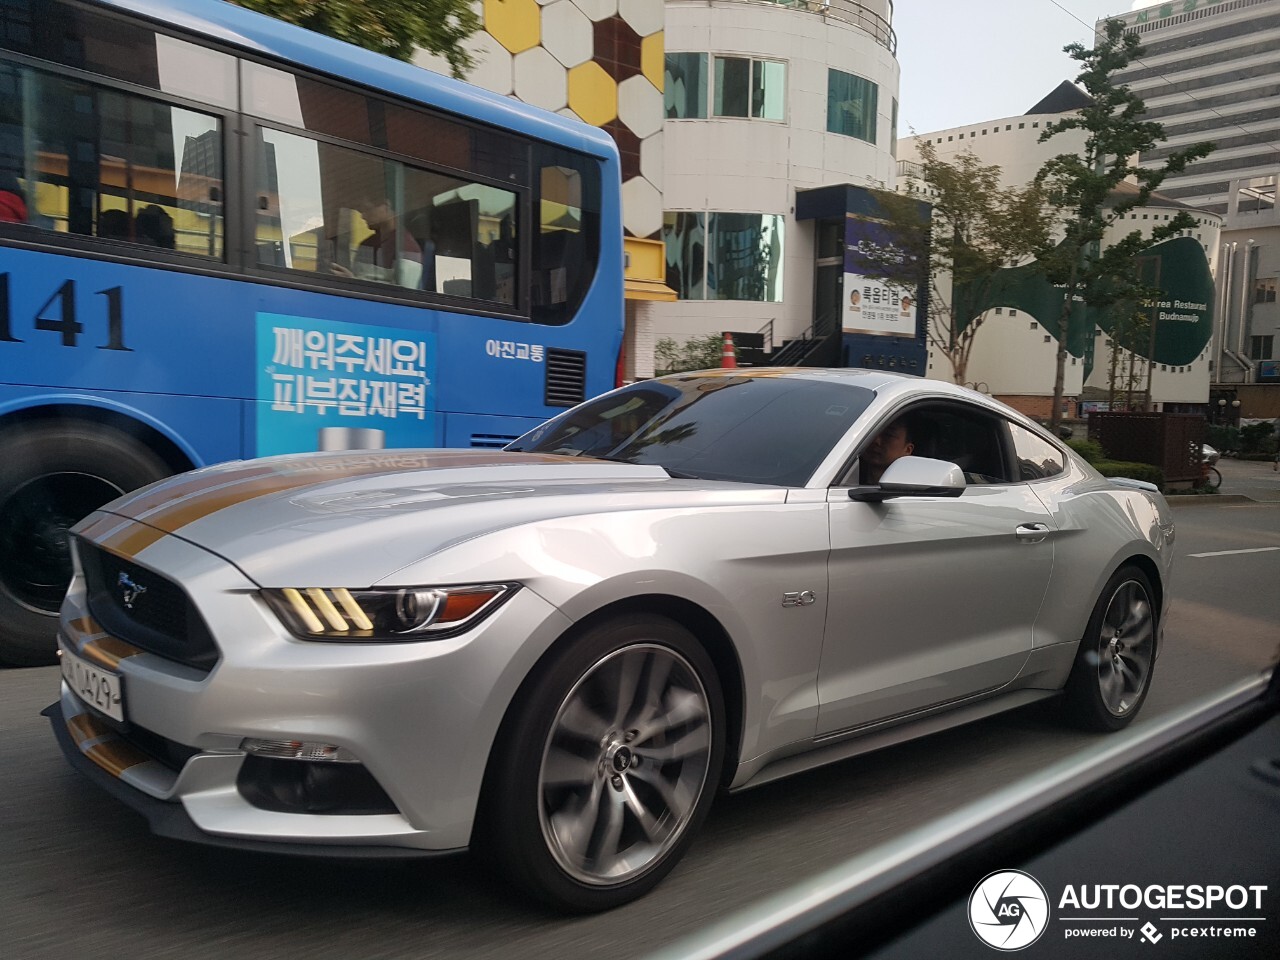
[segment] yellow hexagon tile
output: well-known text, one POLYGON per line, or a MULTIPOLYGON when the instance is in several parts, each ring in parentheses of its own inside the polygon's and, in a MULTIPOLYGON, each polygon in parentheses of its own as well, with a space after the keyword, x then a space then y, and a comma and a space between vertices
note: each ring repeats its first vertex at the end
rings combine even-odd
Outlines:
POLYGON ((513 54, 538 46, 540 42, 540 8, 535 0, 484 0, 484 29, 513 54))
POLYGON ((661 92, 664 88, 664 30, 642 38, 641 45, 641 63, 643 75, 661 92))
POLYGON ((617 115, 617 86, 607 72, 596 61, 589 61, 570 69, 568 80, 569 106, 587 123, 600 126, 613 120, 617 115))

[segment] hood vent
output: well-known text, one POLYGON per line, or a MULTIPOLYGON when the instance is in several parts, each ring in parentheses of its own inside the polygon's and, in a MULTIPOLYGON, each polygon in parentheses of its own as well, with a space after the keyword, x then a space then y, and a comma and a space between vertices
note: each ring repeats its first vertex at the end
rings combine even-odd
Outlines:
POLYGON ((564 407, 572 407, 584 401, 587 356, 585 352, 550 348, 546 352, 546 363, 545 404, 549 406, 564 407))
POLYGON ((500 449, 517 439, 517 435, 472 434, 469 445, 473 448, 500 449))

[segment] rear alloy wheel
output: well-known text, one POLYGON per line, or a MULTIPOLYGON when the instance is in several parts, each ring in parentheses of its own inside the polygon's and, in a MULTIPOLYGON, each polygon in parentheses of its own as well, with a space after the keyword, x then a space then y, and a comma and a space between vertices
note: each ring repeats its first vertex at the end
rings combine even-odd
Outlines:
POLYGON ((714 795, 723 754, 723 704, 715 671, 704 650, 686 630, 665 618, 636 616, 611 621, 586 632, 529 681, 514 732, 514 740, 498 770, 489 799, 488 842, 480 841, 507 876, 536 897, 559 908, 580 912, 608 909, 637 898, 657 884, 685 852, 714 795))
POLYGON ((162 460, 134 438, 101 424, 50 420, 9 428, 0 434, 0 663, 23 666, 51 663, 55 660, 57 614, 72 574, 69 528, 95 509, 125 493, 172 473, 162 460))
POLYGON ((1096 604, 1066 687, 1068 710, 1076 722, 1088 729, 1112 732, 1128 725, 1139 710, 1148 692, 1155 658, 1157 618, 1151 585, 1145 574, 1135 567, 1125 566, 1111 577, 1096 604))

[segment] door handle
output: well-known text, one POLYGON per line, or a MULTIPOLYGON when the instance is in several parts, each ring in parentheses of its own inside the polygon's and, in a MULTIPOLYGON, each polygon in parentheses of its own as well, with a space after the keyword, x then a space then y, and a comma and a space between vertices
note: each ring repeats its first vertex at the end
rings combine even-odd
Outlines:
POLYGON ((1015 530, 1015 536, 1020 540, 1027 542, 1040 542, 1046 539, 1053 530, 1047 524, 1039 523, 1028 523, 1019 525, 1015 530))

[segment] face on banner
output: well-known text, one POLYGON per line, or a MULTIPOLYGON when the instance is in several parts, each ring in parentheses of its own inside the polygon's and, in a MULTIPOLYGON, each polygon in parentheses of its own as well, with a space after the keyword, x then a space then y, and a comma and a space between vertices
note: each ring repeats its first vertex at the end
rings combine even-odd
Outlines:
POLYGON ((915 298, 908 288, 890 284, 880 279, 852 273, 844 273, 844 288, 846 295, 842 325, 845 333, 884 333, 912 337, 916 335, 915 310, 915 298))

